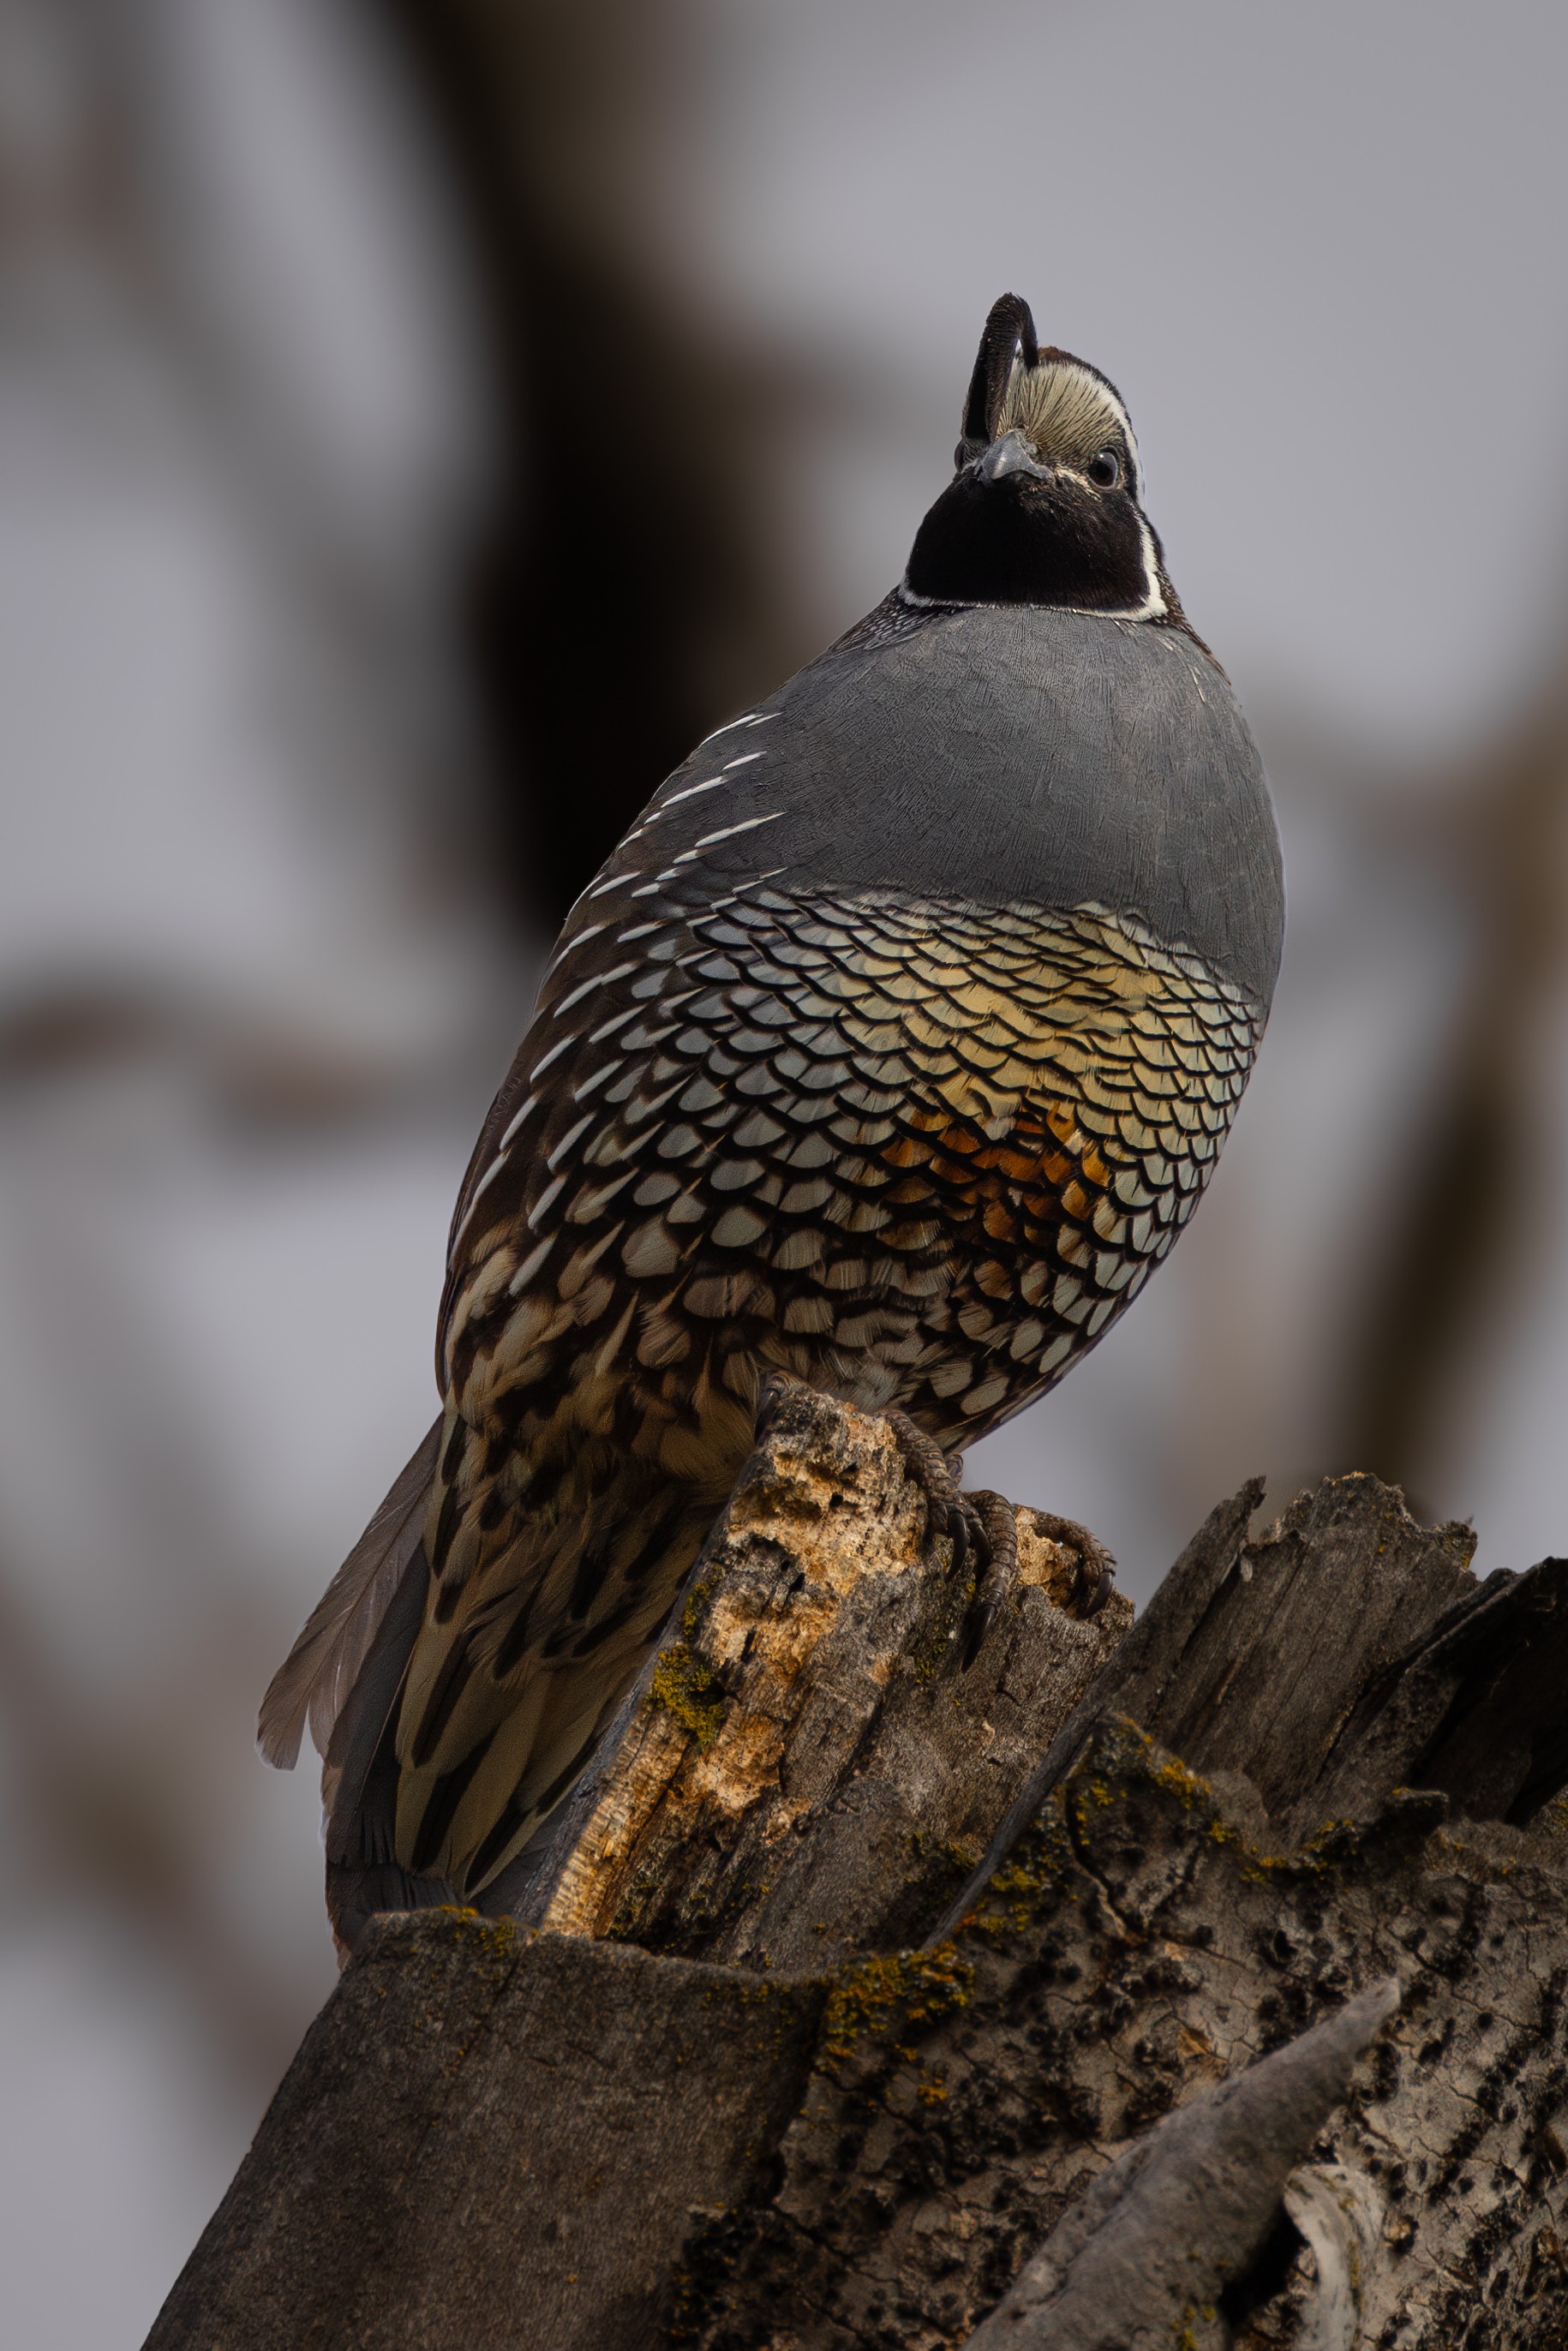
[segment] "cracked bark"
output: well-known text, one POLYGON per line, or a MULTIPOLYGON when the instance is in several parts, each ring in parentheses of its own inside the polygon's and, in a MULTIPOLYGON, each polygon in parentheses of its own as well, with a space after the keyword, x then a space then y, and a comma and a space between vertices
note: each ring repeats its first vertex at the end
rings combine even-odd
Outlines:
POLYGON ((883 1426, 800 1391, 780 1408, 697 1567, 660 1651, 573 1802, 497 1896, 511 1914, 387 1919, 324 2010, 150 2340, 161 2351, 274 2346, 706 2346, 709 2351, 946 2351, 946 2346, 1408 2347, 1561 2345, 1568 2326, 1568 1855, 1553 1802, 1567 1774, 1568 1566, 1474 1581, 1467 1529, 1423 1529, 1371 1478, 1329 1480, 1254 1536, 1255 1488, 1213 1512, 1135 1627, 1120 1599, 1088 1620, 1071 1551, 1019 1512, 1019 1571, 968 1672, 960 1668, 968 1592, 883 1426))

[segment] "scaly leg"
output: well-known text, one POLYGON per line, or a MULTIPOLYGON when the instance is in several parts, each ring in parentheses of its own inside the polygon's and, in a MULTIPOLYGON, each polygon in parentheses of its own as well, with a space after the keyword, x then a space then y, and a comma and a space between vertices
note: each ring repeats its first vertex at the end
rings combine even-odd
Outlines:
POLYGON ((894 1436, 910 1477, 926 1497, 929 1533, 937 1538, 945 1535, 953 1542, 953 1573, 961 1573, 972 1551, 980 1554, 979 1573, 988 1564, 988 1545, 985 1527, 972 1498, 962 1492, 963 1456, 946 1453, 900 1408, 893 1408, 882 1416, 894 1436))
POLYGON ((1003 1496, 992 1489, 979 1489, 964 1498, 974 1510, 981 1527, 988 1559, 978 1577, 965 1618, 960 1664, 966 1673, 973 1665, 987 1636, 997 1610, 1015 1583, 1019 1566, 1015 1509, 1003 1496))

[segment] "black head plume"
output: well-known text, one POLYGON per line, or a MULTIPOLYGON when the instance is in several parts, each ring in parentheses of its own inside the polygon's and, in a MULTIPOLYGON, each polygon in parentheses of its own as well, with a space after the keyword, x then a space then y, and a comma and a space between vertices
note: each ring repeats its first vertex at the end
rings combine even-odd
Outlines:
POLYGON ((1018 295, 1007 292, 993 304, 985 325, 966 404, 962 427, 963 444, 955 457, 957 465, 978 454, 995 438, 1008 387, 1017 361, 1032 370, 1040 357, 1030 307, 1018 295))

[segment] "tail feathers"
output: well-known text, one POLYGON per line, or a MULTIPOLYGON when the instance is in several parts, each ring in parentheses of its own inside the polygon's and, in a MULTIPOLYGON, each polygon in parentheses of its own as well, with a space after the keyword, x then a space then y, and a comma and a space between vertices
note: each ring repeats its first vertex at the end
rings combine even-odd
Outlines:
POLYGON ((423 1621, 428 1583, 422 1547, 382 1618, 362 1668, 337 1719, 325 1757, 322 1779, 325 1844, 329 1864, 371 1865, 392 1862, 395 1853, 395 1803, 399 1773, 394 1744, 397 1711, 411 1652, 423 1621))
MULTIPOLYGON (((430 1486, 434 1478, 443 1424, 439 1418, 399 1476, 364 1532, 338 1572, 267 1689, 258 1718, 258 1745, 267 1761, 280 1770, 295 1765, 307 1721, 319 1753, 327 1756, 336 1725, 364 1667, 386 1615, 419 1549, 430 1486)), ((409 1579, 417 1584, 422 1606, 424 1577, 409 1579)))
POLYGON ((351 1957, 374 1917, 380 1914, 444 1907, 461 1907, 457 1894, 444 1881, 428 1876, 413 1876, 392 1862, 371 1867, 354 1867, 328 1862, 326 1888, 327 1907, 341 1964, 351 1957))
POLYGON ((458 1899, 445 1880, 404 1870, 395 1858, 395 1816, 399 1773, 395 1747, 397 1716, 410 1654, 423 1621, 428 1582, 423 1546, 416 1546, 413 1561, 382 1617, 358 1677, 337 1718, 326 1752, 322 1781, 327 1902, 335 1934, 345 1953, 354 1949, 371 1917, 380 1911, 427 1907, 458 1899))

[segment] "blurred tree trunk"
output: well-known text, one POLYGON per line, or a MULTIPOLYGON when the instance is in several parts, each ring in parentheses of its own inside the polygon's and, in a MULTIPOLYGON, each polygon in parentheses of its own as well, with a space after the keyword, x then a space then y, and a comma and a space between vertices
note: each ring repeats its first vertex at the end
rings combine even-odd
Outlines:
POLYGON ((789 609, 782 481, 783 371, 727 334, 663 258, 671 240, 657 232, 676 172, 685 12, 679 1, 383 0, 408 47, 470 225, 491 323, 510 459, 510 482, 476 568, 472 616, 476 658, 495 729, 501 838, 517 900, 553 928, 658 785, 699 738, 815 651, 789 609))
POLYGON ((1542 1074, 1554 1053, 1557 987, 1568 928, 1564 878, 1568 852, 1568 700, 1560 657, 1528 710, 1439 786, 1440 820, 1427 829, 1445 842, 1476 924, 1475 951, 1433 1100, 1413 1136, 1387 1246, 1372 1269, 1348 1348, 1343 1449, 1418 1491, 1448 1458, 1490 1380, 1491 1353, 1539 1280, 1536 1238, 1552 1206, 1541 1172, 1548 1155, 1542 1074))
POLYGON ((633 2347, 662 2340, 779 2351, 1097 2345, 1552 2346, 1567 2322, 1568 1894, 1552 1802, 1567 1777, 1568 1562, 1475 1583, 1468 1529, 1424 1529, 1372 1478, 1331 1479, 1255 1535, 1256 1485, 1215 1510, 1136 1626, 1119 1599, 1092 1614, 1092 1582, 1060 1527, 1019 1511, 1017 1561, 973 1657, 974 1596, 885 1426, 797 1390, 775 1416, 693 1575, 683 1607, 565 1819, 507 1889, 512 1916, 438 1913, 382 1921, 315 2024, 239 2175, 152 2330, 155 2351, 300 2351, 301 2346, 633 2347))

